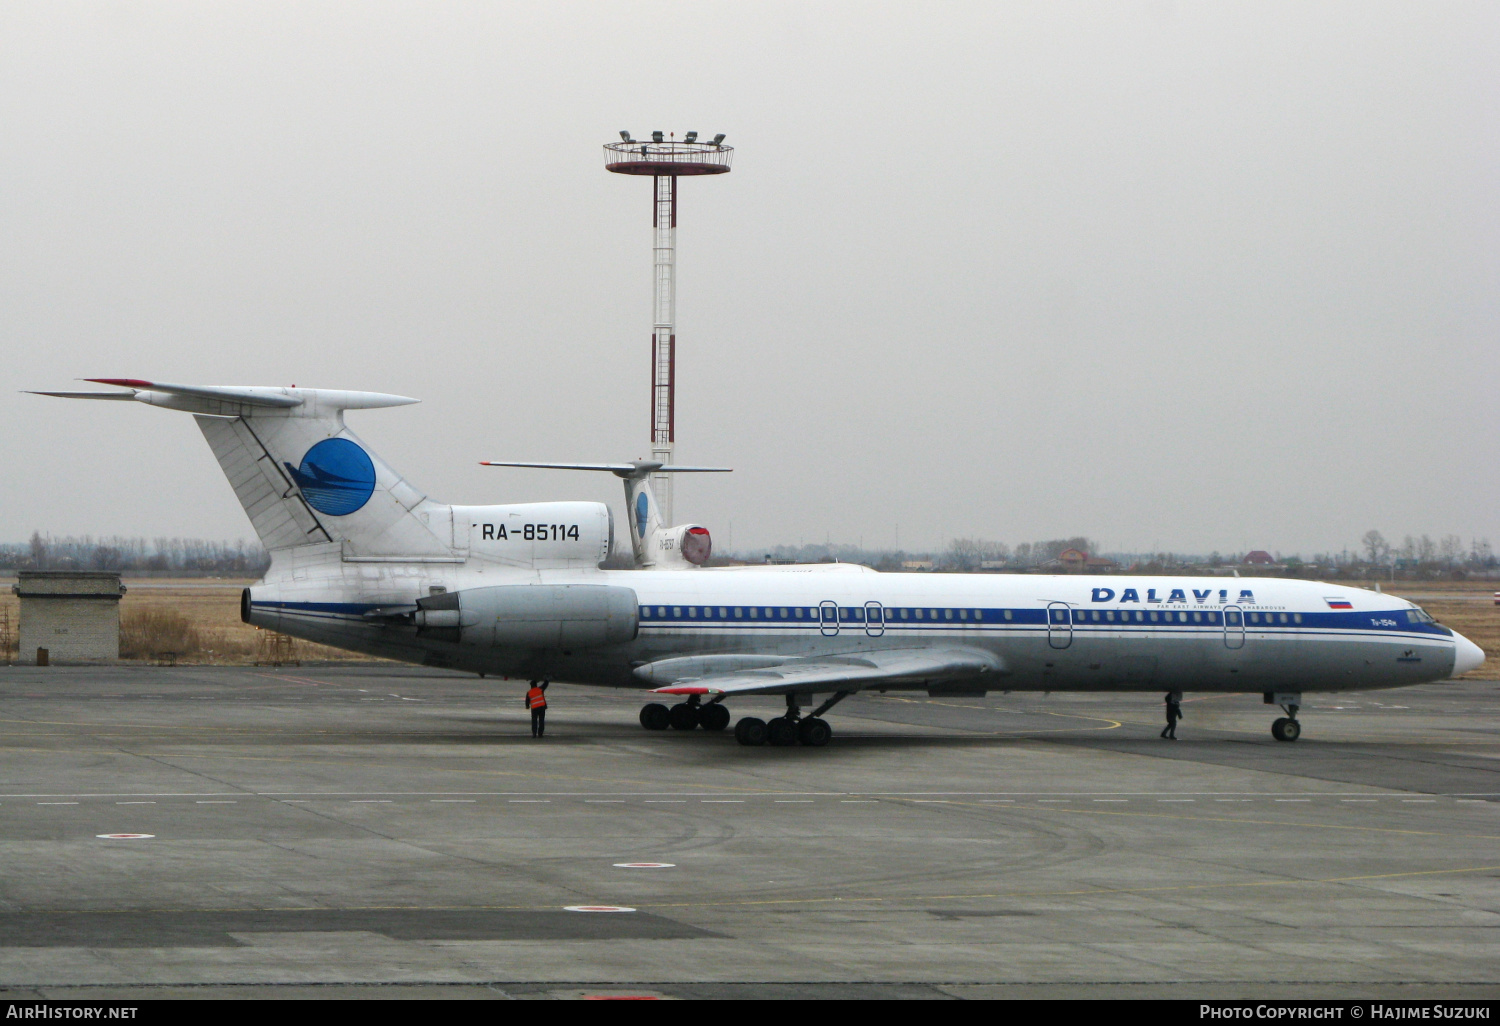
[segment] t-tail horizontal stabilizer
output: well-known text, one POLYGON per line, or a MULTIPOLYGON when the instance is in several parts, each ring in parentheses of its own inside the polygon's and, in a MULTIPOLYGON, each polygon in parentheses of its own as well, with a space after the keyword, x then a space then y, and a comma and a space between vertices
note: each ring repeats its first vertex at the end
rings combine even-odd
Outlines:
MULTIPOLYGON (((43 392, 39 394, 70 398, 129 400, 192 414, 274 563, 284 550, 323 545, 332 560, 378 558, 462 561, 463 556, 453 544, 450 507, 435 504, 388 465, 344 425, 344 410, 404 406, 418 400, 381 393, 295 387, 187 385, 128 378, 87 379, 122 389, 116 392, 43 392)), ((314 559, 305 549, 298 559, 314 559)))
POLYGON ((654 461, 638 460, 627 463, 569 463, 502 461, 480 461, 483 466, 581 470, 609 472, 623 479, 634 556, 638 566, 659 569, 686 569, 707 564, 711 554, 711 536, 707 529, 699 525, 668 526, 662 523, 660 512, 649 482, 651 475, 663 473, 731 472, 732 468, 668 465, 654 461))

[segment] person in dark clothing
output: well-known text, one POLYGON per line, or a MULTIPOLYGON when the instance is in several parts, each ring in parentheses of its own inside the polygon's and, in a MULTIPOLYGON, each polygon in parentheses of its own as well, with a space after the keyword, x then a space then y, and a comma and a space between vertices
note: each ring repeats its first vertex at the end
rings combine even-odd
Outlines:
POLYGON ((1170 692, 1166 695, 1165 704, 1166 726, 1159 736, 1163 738, 1176 740, 1175 730, 1177 721, 1182 718, 1181 701, 1180 692, 1170 692))
POLYGON ((532 680, 525 699, 525 703, 531 714, 532 737, 539 738, 543 736, 545 728, 545 718, 547 703, 545 692, 550 682, 532 680))

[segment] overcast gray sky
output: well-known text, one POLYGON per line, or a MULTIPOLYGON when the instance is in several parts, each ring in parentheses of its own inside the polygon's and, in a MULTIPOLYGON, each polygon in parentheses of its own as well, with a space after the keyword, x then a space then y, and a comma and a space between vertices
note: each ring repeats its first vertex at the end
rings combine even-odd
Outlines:
POLYGON ((679 234, 679 458, 734 466, 735 474, 681 482, 677 517, 710 525, 721 548, 824 539, 925 548, 962 534, 1016 542, 1083 532, 1116 549, 1304 551, 1353 546, 1363 531, 1500 536, 1500 173, 1500 5, 1485 3, 493 3, 82 3, 0 2, 0 539, 22 540, 32 532, 249 537, 250 527, 189 417, 134 405, 70 403, 15 394, 94 376, 371 389, 421 397, 421 406, 351 414, 352 427, 436 499, 468 503, 597 497, 621 505, 613 478, 478 468, 478 459, 621 459, 647 453, 650 304, 650 183, 605 173, 600 147, 620 129, 725 132, 737 150, 732 175, 683 182, 679 234))

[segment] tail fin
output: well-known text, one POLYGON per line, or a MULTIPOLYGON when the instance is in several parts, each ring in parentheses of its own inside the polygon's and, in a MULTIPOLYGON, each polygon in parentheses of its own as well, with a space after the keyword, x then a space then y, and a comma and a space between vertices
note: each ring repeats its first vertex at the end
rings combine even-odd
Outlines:
POLYGON ((38 392, 67 398, 132 399, 157 406, 192 413, 263 544, 272 552, 301 545, 338 543, 344 556, 454 557, 450 508, 433 503, 360 441, 344 424, 344 410, 402 406, 418 400, 386 394, 319 389, 176 385, 129 379, 90 379, 130 389, 129 393, 38 392))
POLYGON ((603 471, 613 473, 624 480, 627 514, 635 559, 639 566, 660 569, 685 569, 706 563, 711 553, 711 536, 707 529, 698 525, 669 526, 663 523, 659 506, 650 487, 650 475, 662 473, 699 472, 729 472, 731 468, 664 465, 654 461, 637 460, 631 463, 601 464, 482 461, 482 465, 495 466, 603 471))

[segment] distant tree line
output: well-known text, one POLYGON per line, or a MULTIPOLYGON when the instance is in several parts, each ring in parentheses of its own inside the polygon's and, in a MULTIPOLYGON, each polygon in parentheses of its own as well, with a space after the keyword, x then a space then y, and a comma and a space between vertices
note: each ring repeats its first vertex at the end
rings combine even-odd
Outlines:
MULTIPOLYGON (((721 561, 808 563, 834 561, 860 563, 883 571, 930 565, 933 570, 956 572, 986 570, 1048 572, 1062 553, 1072 549, 1115 561, 1115 572, 1160 573, 1227 573, 1230 567, 1243 567, 1249 552, 1207 553, 1098 551, 1095 543, 1084 536, 1018 544, 1012 548, 1005 543, 976 537, 957 537, 938 551, 871 549, 845 544, 780 545, 757 553, 725 554, 721 561)), ((1319 577, 1367 577, 1373 574, 1418 577, 1500 571, 1500 563, 1488 539, 1474 538, 1467 542, 1452 533, 1434 541, 1429 535, 1406 536, 1399 545, 1387 542, 1378 530, 1365 533, 1359 548, 1302 555, 1271 551, 1272 564, 1251 564, 1255 571, 1319 577)))
POLYGON ((233 542, 161 537, 150 540, 140 537, 108 536, 55 536, 34 532, 28 543, 0 543, 0 570, 90 570, 132 573, 212 573, 242 576, 261 576, 269 566, 269 557, 261 544, 240 539, 233 542))

